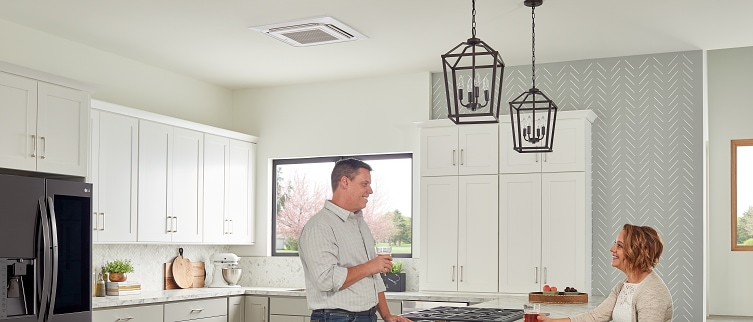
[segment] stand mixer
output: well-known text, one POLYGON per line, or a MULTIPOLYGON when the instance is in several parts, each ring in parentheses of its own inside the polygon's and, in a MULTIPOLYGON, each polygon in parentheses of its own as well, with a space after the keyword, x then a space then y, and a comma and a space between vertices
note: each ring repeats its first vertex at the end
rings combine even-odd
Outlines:
POLYGON ((211 281, 207 287, 215 288, 234 287, 241 287, 237 284, 240 278, 242 270, 238 266, 239 257, 232 253, 218 253, 210 256, 210 260, 214 268, 211 281))

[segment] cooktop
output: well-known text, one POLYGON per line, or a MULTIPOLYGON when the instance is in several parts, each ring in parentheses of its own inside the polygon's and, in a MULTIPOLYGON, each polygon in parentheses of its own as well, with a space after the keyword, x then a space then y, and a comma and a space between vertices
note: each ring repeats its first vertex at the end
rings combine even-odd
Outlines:
POLYGON ((474 307, 453 307, 442 306, 403 314, 401 315, 414 321, 428 320, 441 321, 457 321, 480 322, 512 322, 523 318, 523 309, 517 309, 478 308, 474 307))

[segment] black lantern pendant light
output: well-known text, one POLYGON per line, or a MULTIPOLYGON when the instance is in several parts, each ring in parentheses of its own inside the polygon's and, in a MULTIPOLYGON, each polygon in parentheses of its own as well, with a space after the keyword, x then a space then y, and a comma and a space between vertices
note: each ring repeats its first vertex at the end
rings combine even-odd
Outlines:
POLYGON ((472 37, 458 45, 442 56, 446 94, 448 107, 448 116, 455 124, 498 123, 502 78, 505 66, 499 54, 476 36, 475 7, 475 0, 472 0, 472 37))
POLYGON ((542 4, 544 0, 524 0, 524 5, 532 8, 532 88, 518 96, 513 101, 509 102, 514 148, 517 152, 522 153, 553 152, 552 151, 557 110, 558 109, 555 103, 536 87, 535 66, 535 8, 542 4))

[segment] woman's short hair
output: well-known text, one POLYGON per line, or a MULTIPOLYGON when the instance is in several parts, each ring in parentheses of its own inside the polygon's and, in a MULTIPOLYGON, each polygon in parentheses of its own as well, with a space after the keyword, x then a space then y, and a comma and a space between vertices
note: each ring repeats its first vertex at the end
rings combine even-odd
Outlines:
POLYGON ((660 235, 654 228, 647 226, 636 226, 629 224, 625 224, 623 228, 625 233, 624 238, 624 250, 626 262, 629 270, 641 272, 648 272, 659 263, 659 259, 663 251, 663 242, 660 235))
POLYGON ((339 183, 340 179, 344 176, 352 180, 356 177, 360 168, 372 171, 371 166, 364 162, 360 160, 353 158, 348 158, 342 159, 336 162, 331 174, 331 179, 332 191, 335 191, 339 183))

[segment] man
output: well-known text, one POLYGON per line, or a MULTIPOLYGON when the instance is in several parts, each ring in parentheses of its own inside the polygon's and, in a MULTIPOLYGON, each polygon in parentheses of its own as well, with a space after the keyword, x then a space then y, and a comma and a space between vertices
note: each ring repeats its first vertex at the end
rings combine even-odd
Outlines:
POLYGON ((373 193, 371 186, 371 167, 362 161, 354 159, 343 159, 336 163, 331 175, 333 194, 332 199, 325 202, 324 207, 306 223, 299 239, 299 255, 302 262, 305 275, 308 307, 312 310, 311 321, 327 322, 334 321, 375 322, 377 310, 385 322, 410 322, 406 318, 391 314, 387 305, 384 293, 386 288, 379 274, 388 272, 392 265, 392 257, 388 255, 377 256, 375 250, 375 241, 363 218, 362 210, 367 204, 369 195, 373 193))

